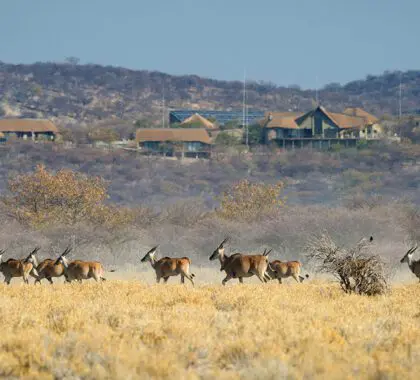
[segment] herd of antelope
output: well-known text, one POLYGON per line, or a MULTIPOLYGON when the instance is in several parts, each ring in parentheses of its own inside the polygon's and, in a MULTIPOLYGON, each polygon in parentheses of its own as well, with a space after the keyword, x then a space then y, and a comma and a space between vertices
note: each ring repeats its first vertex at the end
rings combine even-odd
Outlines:
MULTIPOLYGON (((102 264, 96 261, 68 260, 67 256, 72 249, 68 248, 56 259, 46 259, 38 264, 37 253, 41 248, 37 247, 24 259, 10 259, 3 261, 4 250, 0 250, 0 271, 3 275, 5 284, 10 284, 11 279, 15 277, 22 277, 25 283, 29 284, 29 276, 35 278, 35 284, 40 283, 43 278, 53 284, 53 279, 63 276, 66 282, 86 280, 92 278, 98 282, 104 280, 104 268, 102 264)), ((291 277, 299 283, 310 276, 301 277, 301 263, 297 261, 290 261, 284 262, 277 260, 269 262, 268 257, 271 251, 264 250, 263 254, 248 255, 240 253, 235 253, 229 256, 225 252, 225 245, 228 239, 226 238, 219 245, 210 256, 210 261, 219 259, 220 265, 220 271, 224 271, 226 275, 222 282, 224 286, 229 280, 237 278, 241 284, 244 277, 256 276, 263 283, 276 278, 281 285, 283 279, 291 277)), ((170 277, 180 275, 182 284, 187 279, 194 285, 194 274, 190 272, 191 260, 187 257, 176 258, 166 257, 158 259, 156 257, 158 246, 155 246, 146 253, 141 262, 149 261, 155 272, 157 284, 163 278, 165 284, 170 277)), ((416 246, 408 250, 400 262, 407 262, 410 269, 420 280, 420 260, 414 260, 413 255, 418 247, 416 246)))

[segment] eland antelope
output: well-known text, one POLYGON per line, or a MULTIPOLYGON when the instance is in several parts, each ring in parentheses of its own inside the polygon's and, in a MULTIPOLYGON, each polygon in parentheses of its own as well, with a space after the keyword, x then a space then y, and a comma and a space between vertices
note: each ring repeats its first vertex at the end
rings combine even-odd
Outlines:
POLYGON ((2 258, 5 251, 3 250, 0 251, 0 271, 4 277, 4 282, 9 285, 11 280, 14 277, 23 277, 24 282, 27 284, 29 283, 29 276, 32 271, 35 276, 39 275, 38 274, 36 268, 37 264, 37 260, 36 255, 40 248, 38 247, 31 251, 30 253, 26 258, 22 260, 18 259, 9 259, 3 263, 2 258))
POLYGON ((267 272, 269 276, 273 279, 277 278, 279 283, 281 284, 283 279, 290 277, 292 277, 299 283, 303 282, 304 278, 309 278, 309 275, 307 273, 304 277, 300 275, 302 264, 298 261, 291 261, 283 262, 279 260, 275 260, 270 262, 268 266, 267 272))
POLYGON ((400 261, 402 263, 407 262, 410 269, 413 273, 419 280, 420 282, 420 260, 413 260, 413 253, 417 250, 418 246, 417 246, 410 248, 400 261))
POLYGON ((184 278, 187 278, 194 285, 193 279, 195 276, 193 273, 189 274, 189 268, 191 264, 191 260, 187 257, 177 258, 164 257, 158 260, 156 258, 156 254, 158 246, 155 246, 145 254, 145 255, 141 260, 141 262, 149 261, 156 274, 156 280, 158 284, 163 277, 165 283, 168 281, 169 277, 181 275, 181 283, 184 283, 184 278))
MULTIPOLYGON (((47 279, 52 285, 53 283, 52 278, 57 278, 63 276, 65 277, 67 282, 68 282, 66 274, 64 265, 60 262, 61 263, 56 264, 56 260, 50 259, 45 259, 38 265, 36 269, 39 275, 35 276, 35 283, 41 283, 41 279, 47 279)), ((61 255, 67 255, 71 251, 71 247, 67 247, 65 251, 61 255)))
MULTIPOLYGON (((84 280, 92 278, 97 282, 107 280, 103 277, 104 269, 101 263, 96 261, 88 261, 76 260, 69 262, 66 256, 70 252, 70 248, 60 255, 58 259, 55 261, 54 265, 58 266, 62 264, 64 268, 64 274, 68 283, 74 280, 81 282, 84 280)), ((110 270, 110 272, 115 272, 115 270, 110 270)))
POLYGON ((266 249, 262 255, 245 255, 241 253, 236 253, 230 256, 226 255, 224 245, 229 239, 225 238, 212 254, 209 259, 210 261, 219 259, 221 266, 220 271, 225 271, 226 277, 222 280, 222 284, 225 285, 227 281, 233 278, 238 278, 239 282, 243 284, 243 278, 255 275, 259 278, 261 282, 267 282, 270 277, 266 272, 268 265, 268 256, 272 250, 266 252, 266 249))

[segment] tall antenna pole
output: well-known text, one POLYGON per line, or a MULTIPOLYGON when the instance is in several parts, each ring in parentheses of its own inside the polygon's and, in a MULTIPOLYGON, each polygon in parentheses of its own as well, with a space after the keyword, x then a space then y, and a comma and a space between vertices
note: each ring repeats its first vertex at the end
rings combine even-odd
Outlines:
POLYGON ((163 81, 162 98, 162 128, 165 128, 165 88, 164 83, 163 81))
POLYGON ((399 90, 399 120, 401 120, 402 114, 402 73, 400 73, 400 77, 399 90))
POLYGON ((318 90, 318 76, 316 76, 316 102, 317 106, 319 105, 319 101, 318 90))
POLYGON ((249 140, 248 127, 246 111, 246 70, 244 67, 244 71, 243 96, 243 125, 245 129, 245 143, 248 149, 249 145, 249 140))

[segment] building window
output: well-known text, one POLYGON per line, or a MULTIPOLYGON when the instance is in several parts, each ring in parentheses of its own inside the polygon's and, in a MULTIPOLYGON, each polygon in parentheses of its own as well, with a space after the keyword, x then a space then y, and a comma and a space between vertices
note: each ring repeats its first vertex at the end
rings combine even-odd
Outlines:
POLYGON ((315 115, 314 120, 314 134, 317 135, 322 135, 323 133, 323 127, 322 125, 323 123, 321 115, 315 115))
POLYGON ((276 137, 277 139, 281 139, 284 138, 284 133, 283 129, 276 129, 276 137))
POLYGON ((148 150, 155 151, 159 150, 160 146, 159 142, 152 142, 148 141, 150 142, 145 142, 143 143, 143 147, 148 150))
POLYGON ((186 143, 186 150, 189 152, 196 152, 201 150, 201 143, 199 142, 190 142, 186 143))

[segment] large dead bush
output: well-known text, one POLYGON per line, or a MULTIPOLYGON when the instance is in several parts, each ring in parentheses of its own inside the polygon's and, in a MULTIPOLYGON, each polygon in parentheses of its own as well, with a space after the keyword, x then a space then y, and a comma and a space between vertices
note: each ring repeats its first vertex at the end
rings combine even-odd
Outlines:
POLYGON ((347 293, 355 293, 363 295, 378 295, 386 293, 388 289, 388 282, 384 263, 379 255, 373 254, 371 250, 372 244, 371 239, 361 239, 355 246, 348 249, 338 246, 328 234, 325 233, 312 236, 305 247, 305 251, 308 259, 313 262, 317 271, 330 274, 339 280, 342 289, 347 293))

